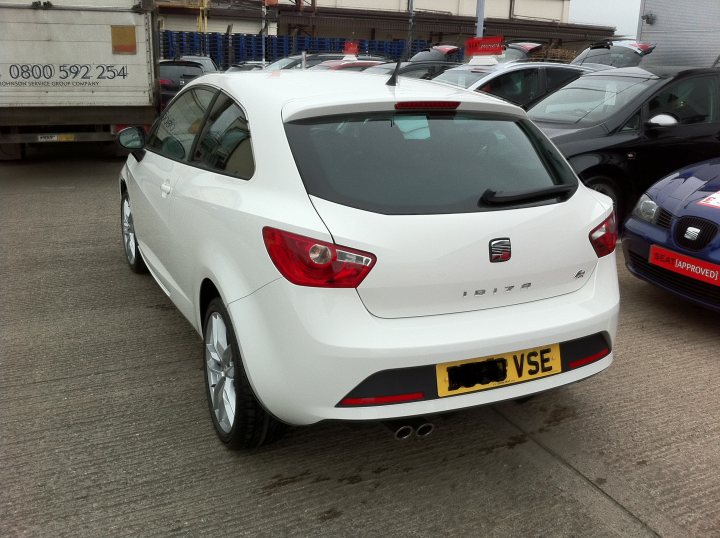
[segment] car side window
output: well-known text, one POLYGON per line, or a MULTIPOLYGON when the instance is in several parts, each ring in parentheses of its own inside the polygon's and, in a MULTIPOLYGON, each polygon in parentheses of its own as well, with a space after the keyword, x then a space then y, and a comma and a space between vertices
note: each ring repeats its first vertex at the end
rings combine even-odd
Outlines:
POLYGON ((146 147, 159 154, 174 160, 183 160, 188 157, 195 137, 201 129, 203 120, 215 94, 212 90, 198 88, 186 92, 179 96, 166 110, 159 119, 149 137, 146 147))
POLYGON ((560 68, 548 67, 546 70, 546 76, 548 93, 565 85, 578 78, 583 73, 579 70, 566 68, 560 68))
POLYGON ((213 106, 204 130, 200 137, 193 156, 194 161, 219 172, 243 179, 250 179, 254 173, 255 167, 251 143, 251 137, 247 119, 241 107, 225 94, 221 93, 213 106))
POLYGON ((648 104, 650 118, 660 114, 667 114, 677 119, 680 124, 691 124, 717 121, 717 106, 716 85, 713 77, 696 77, 677 82, 654 97, 648 104))
POLYGON ((528 103, 539 95, 539 71, 536 69, 525 69, 515 71, 499 76, 477 89, 505 99, 519 105, 524 105, 528 103))
POLYGON ((641 114, 639 111, 632 116, 631 116, 625 124, 621 127, 620 132, 636 132, 640 130, 641 122, 641 114))

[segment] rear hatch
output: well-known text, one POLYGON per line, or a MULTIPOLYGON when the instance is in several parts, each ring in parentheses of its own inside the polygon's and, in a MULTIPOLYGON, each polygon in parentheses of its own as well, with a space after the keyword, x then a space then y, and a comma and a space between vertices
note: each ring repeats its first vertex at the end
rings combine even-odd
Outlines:
POLYGON ((356 291, 370 313, 383 318, 409 317, 472 311, 534 301, 573 292, 583 286, 598 260, 587 236, 591 227, 607 210, 597 199, 578 186, 576 177, 558 153, 529 121, 515 117, 451 111, 410 111, 362 113, 306 119, 286 124, 286 131, 299 170, 311 199, 337 244, 373 253, 378 261, 356 291))

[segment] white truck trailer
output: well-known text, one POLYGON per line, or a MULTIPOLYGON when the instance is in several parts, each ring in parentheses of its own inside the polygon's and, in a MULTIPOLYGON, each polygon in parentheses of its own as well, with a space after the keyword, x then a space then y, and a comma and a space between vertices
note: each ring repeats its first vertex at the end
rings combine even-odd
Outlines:
POLYGON ((151 124, 157 112, 158 93, 156 79, 157 38, 155 10, 152 0, 64 0, 36 1, 0 0, 0 159, 22 159, 26 144, 93 141, 113 141, 118 130, 126 125, 151 124))

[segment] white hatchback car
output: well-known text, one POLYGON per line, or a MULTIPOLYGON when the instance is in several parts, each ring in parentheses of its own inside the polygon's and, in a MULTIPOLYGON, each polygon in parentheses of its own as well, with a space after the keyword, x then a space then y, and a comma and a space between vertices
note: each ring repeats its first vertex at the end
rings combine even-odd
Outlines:
POLYGON ((122 130, 118 140, 132 152, 120 175, 122 230, 127 260, 133 271, 147 270, 202 337, 207 393, 212 419, 222 441, 232 448, 255 447, 278 437, 285 425, 308 425, 325 419, 351 421, 402 419, 408 422, 398 436, 408 436, 426 415, 524 397, 580 380, 606 369, 612 362, 619 301, 615 254, 616 227, 610 199, 583 186, 558 151, 517 106, 452 87, 405 79, 393 87, 380 76, 359 74, 290 71, 206 75, 189 84, 160 116, 147 137, 139 127, 122 130))

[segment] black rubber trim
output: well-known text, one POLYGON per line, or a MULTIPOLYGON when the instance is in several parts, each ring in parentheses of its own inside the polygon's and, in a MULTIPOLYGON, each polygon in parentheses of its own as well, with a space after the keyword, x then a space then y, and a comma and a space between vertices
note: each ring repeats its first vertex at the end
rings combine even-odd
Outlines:
MULTIPOLYGON (((385 370, 372 374, 359 384, 343 398, 368 398, 422 392, 424 397, 416 401, 438 399, 435 365, 385 370)), ((570 371, 569 363, 597 355, 595 362, 610 353, 611 349, 609 336, 607 332, 602 332, 585 337, 560 343, 560 348, 562 360, 562 372, 570 371)), ((386 403, 376 404, 369 403, 361 406, 351 405, 344 405, 340 402, 335 406, 345 408, 381 405, 395 405, 386 403)))

